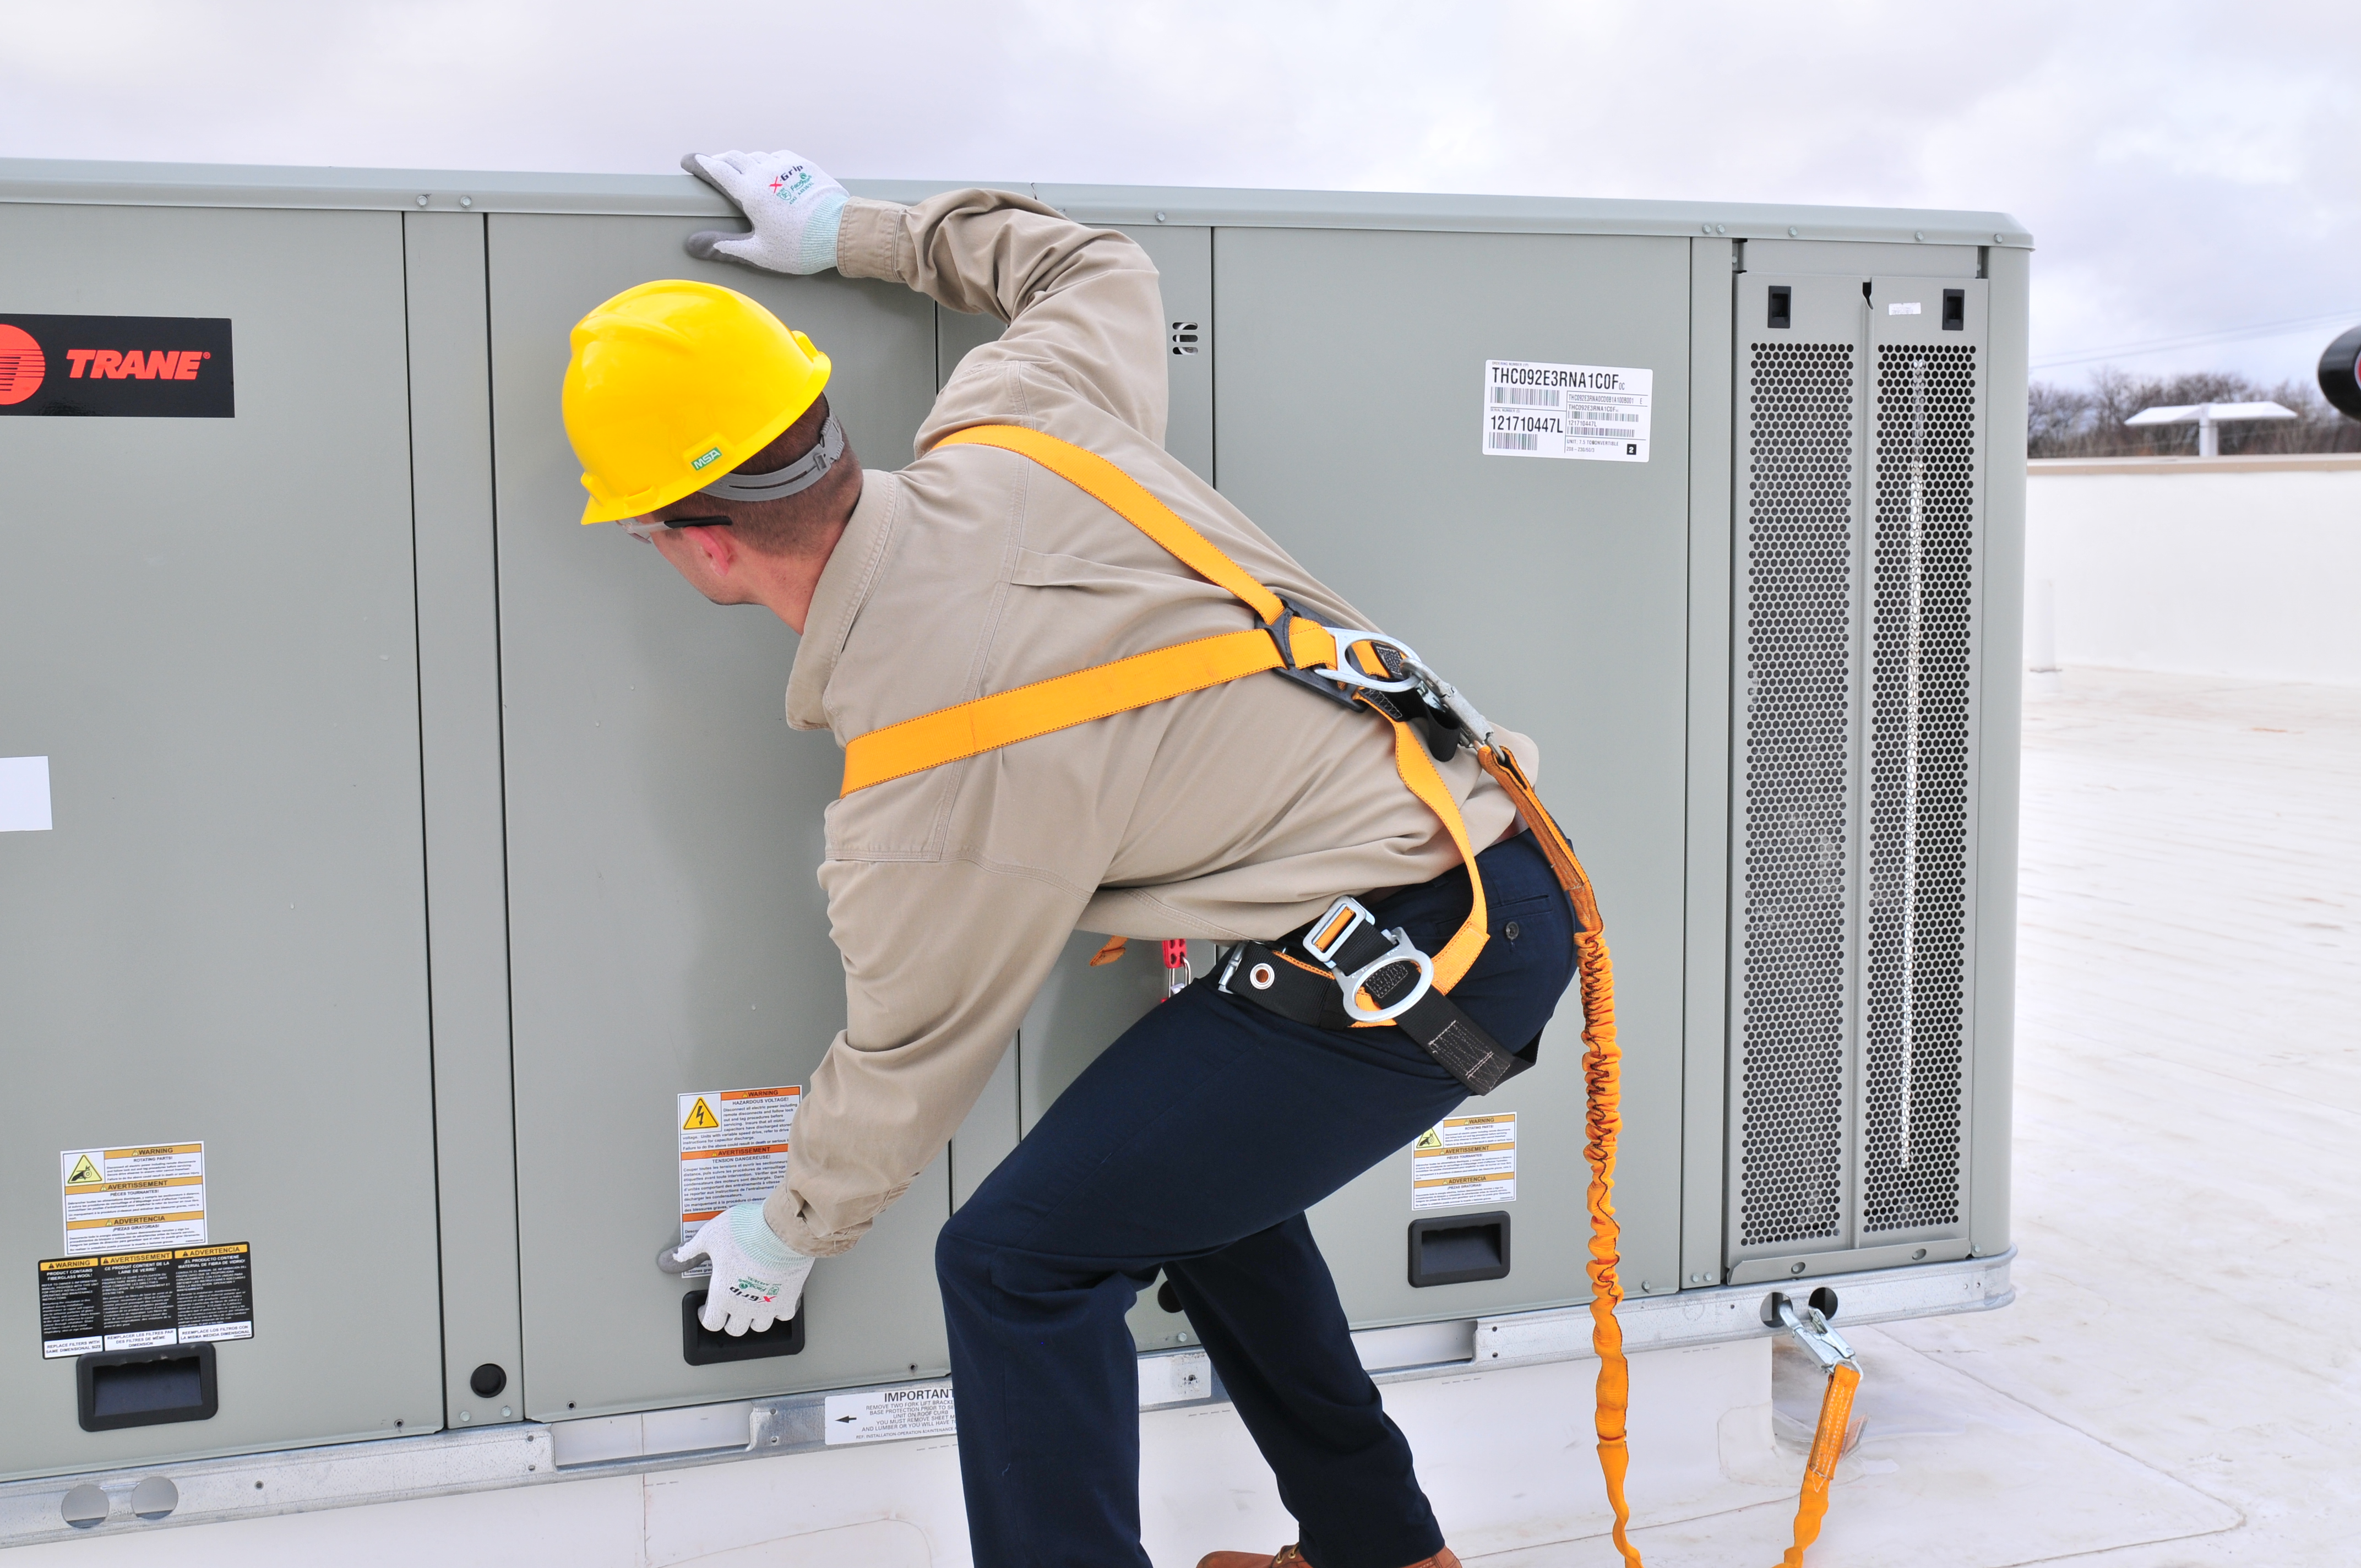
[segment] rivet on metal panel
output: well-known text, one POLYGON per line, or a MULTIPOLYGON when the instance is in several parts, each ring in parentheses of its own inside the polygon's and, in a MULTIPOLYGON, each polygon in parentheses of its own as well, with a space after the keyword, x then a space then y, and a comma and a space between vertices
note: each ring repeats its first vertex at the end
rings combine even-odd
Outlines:
POLYGON ((1713 225, 1708 223, 1701 225, 1701 232, 1707 235, 1710 236, 1714 231, 1713 225))
POLYGON ((422 207, 428 205, 429 202, 429 195, 422 193, 417 197, 417 204, 422 207))
POLYGON ((513 1414, 512 1407, 501 1407, 500 1413, 503 1419, 511 1419, 513 1414))
POLYGON ((2005 234, 1999 233, 1995 233, 1993 237, 1995 243, 2005 243, 2005 234))
POLYGON ((472 197, 463 195, 459 200, 462 208, 472 208, 472 197))
POLYGON ((1718 225, 1714 226, 1717 235, 1727 235, 1727 225, 1718 225))
POLYGON ((471 1413, 463 1409, 458 1414, 459 1422, 466 1423, 471 1421, 471 1413))
POLYGON ((1924 241, 1926 237, 1924 231, 1914 231, 1914 239, 1919 241, 1924 241))
POLYGON ((1160 210, 1155 214, 1155 221, 1160 224, 1167 222, 1167 212, 1160 210))
POLYGON ((1787 229, 1787 234, 1789 237, 1796 237, 1798 234, 1798 228, 1795 225, 1790 225, 1787 229))

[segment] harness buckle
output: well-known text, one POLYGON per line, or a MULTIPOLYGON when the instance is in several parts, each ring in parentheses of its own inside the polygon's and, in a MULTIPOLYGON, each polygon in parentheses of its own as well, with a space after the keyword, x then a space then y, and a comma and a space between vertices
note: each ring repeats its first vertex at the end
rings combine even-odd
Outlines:
POLYGON ((1347 941, 1364 927, 1375 927, 1374 915, 1350 895, 1339 899, 1308 929, 1301 940, 1306 952, 1334 976, 1343 992, 1345 1011, 1356 1021, 1373 1024, 1389 1023, 1416 1004, 1433 985, 1433 960, 1411 943, 1403 928, 1386 929, 1379 934, 1391 939, 1391 948, 1349 973, 1340 969, 1334 959, 1347 941), (1411 963, 1418 971, 1418 980, 1404 998, 1375 1009, 1363 1007, 1357 996, 1369 979, 1381 970, 1401 961, 1411 963))

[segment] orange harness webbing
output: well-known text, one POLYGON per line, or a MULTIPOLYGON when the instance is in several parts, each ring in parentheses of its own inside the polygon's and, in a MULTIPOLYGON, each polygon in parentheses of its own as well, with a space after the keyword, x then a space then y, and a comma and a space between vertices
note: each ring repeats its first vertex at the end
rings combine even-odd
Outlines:
MULTIPOLYGON (((1240 598, 1264 625, 1156 650, 924 714, 852 739, 846 746, 844 794, 1115 714, 1287 665, 1269 627, 1285 623, 1295 665, 1337 667, 1347 651, 1327 629, 1299 617, 1287 620, 1283 602, 1115 465, 1070 443, 1022 427, 990 425, 957 430, 938 444, 991 445, 1027 457, 1097 499, 1198 574, 1240 598)), ((1468 870, 1474 900, 1467 919, 1433 959, 1435 989, 1447 993, 1473 965, 1488 939, 1486 899, 1463 817, 1416 729, 1369 707, 1369 712, 1393 725, 1397 772, 1406 787, 1440 817, 1468 870)))
MULTIPOLYGON (((938 444, 989 445, 1031 459, 1104 503, 1199 575, 1237 597, 1263 623, 1257 627, 1156 650, 921 715, 856 738, 847 744, 843 794, 1239 678, 1287 667, 1271 628, 1285 625, 1294 667, 1337 666, 1348 652, 1328 630, 1300 618, 1285 619, 1281 600, 1114 463, 1054 437, 1021 427, 992 425, 960 429, 938 444)), ((1599 1459, 1614 1521, 1614 1542, 1631 1568, 1640 1568, 1641 1556, 1628 1539, 1630 1510, 1625 1497, 1629 1371, 1618 1320, 1620 1226, 1611 1203, 1620 1123, 1620 1050, 1616 1036, 1611 960, 1593 889, 1572 848, 1510 752, 1485 742, 1475 750, 1478 762, 1510 797, 1568 895, 1576 917, 1576 948, 1584 1019, 1590 1260, 1594 1346, 1599 1357, 1596 1421, 1599 1459)), ((1443 821, 1469 871, 1473 898, 1469 917, 1434 959, 1434 988, 1446 992, 1467 972, 1488 939, 1486 899, 1463 818, 1415 729, 1370 706, 1395 731, 1396 768, 1405 785, 1443 821)), ((1817 1531, 1846 1420, 1839 1412, 1832 1441, 1825 1407, 1787 1565, 1794 1568, 1817 1531)), ((1121 952, 1119 938, 1092 961, 1110 961, 1121 952)), ((1357 660, 1367 673, 1377 674, 1377 661, 1365 650, 1357 660)), ((1854 1374, 1847 1367, 1843 1404, 1849 1413, 1854 1374)))

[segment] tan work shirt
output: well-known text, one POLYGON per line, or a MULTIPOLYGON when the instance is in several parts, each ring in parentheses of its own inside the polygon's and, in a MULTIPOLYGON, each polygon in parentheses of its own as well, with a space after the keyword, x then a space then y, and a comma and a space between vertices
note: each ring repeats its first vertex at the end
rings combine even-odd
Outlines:
MULTIPOLYGON (((1313 917, 1339 895, 1422 883, 1459 862, 1444 826, 1399 780, 1389 726, 1262 674, 862 790, 829 806, 822 883, 846 976, 848 1023, 817 1070, 797 1118, 787 1179, 767 1202, 766 1218, 790 1246, 818 1255, 847 1249, 943 1147, 985 1084, 1068 936, 1077 928, 1138 938, 1274 938, 1313 917)), ((931 445, 948 432, 977 423, 1021 424, 1113 460, 1263 583, 1335 626, 1372 626, 1162 446, 1168 407, 1166 329, 1156 269, 1135 243, 1013 195, 970 189, 907 207, 856 199, 844 209, 837 262, 845 276, 897 280, 952 310, 1005 320, 1005 334, 964 357, 918 434, 915 461, 896 474, 873 471, 818 584, 785 698, 788 723, 848 740, 919 714, 1115 659, 1255 624, 1256 617, 1103 505, 1024 457, 993 448, 931 445)), ((1499 837, 1515 817, 1508 799, 1465 752, 1441 767, 1479 848, 1499 837)))

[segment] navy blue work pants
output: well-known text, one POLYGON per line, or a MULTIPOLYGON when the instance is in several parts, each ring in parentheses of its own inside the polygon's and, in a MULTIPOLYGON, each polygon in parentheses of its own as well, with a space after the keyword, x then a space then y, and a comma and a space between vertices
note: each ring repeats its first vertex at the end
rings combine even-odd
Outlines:
MULTIPOLYGON (((1139 1541, 1137 1363, 1125 1317, 1140 1288, 1163 1269, 1268 1464, 1313 1568, 1401 1568, 1436 1552, 1444 1540, 1414 1474, 1411 1453, 1356 1356, 1334 1288, 1303 1212, 1378 1162, 1397 1155, 1463 1101, 1465 1088, 1396 1027, 1330 1031, 1285 1020, 1199 981, 1131 1026, 1097 1058, 940 1232, 936 1262, 947 1315, 966 1506, 977 1568, 1149 1568, 1139 1541)), ((1510 1049, 1538 1036, 1574 976, 1571 908, 1529 834, 1493 847, 1480 857, 1492 938, 1452 997, 1510 1049)), ((1464 868, 1384 899, 1373 912, 1437 953, 1470 907, 1464 868)))

